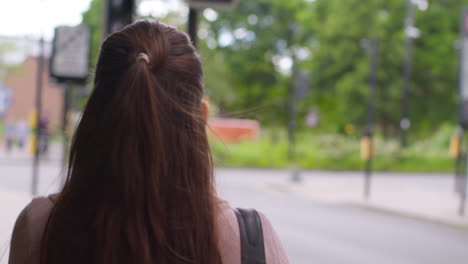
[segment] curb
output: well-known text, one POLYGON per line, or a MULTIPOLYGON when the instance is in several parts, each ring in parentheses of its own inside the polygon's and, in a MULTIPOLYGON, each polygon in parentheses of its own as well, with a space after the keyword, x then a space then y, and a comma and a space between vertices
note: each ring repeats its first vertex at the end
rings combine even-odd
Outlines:
POLYGON ((420 221, 434 224, 441 225, 468 232, 468 218, 466 223, 458 223, 451 221, 445 220, 438 218, 425 216, 415 213, 404 211, 400 211, 393 209, 381 207, 374 205, 367 204, 355 202, 345 202, 338 205, 357 207, 359 208, 374 212, 384 213, 387 214, 406 218, 420 221))
POLYGON ((287 185, 277 184, 270 184, 266 186, 268 190, 279 193, 288 193, 309 200, 325 204, 339 206, 345 206, 358 208, 363 209, 370 211, 392 215, 434 224, 441 225, 459 230, 468 231, 468 215, 463 218, 460 217, 459 221, 456 220, 452 221, 448 219, 443 219, 436 216, 430 216, 404 210, 399 210, 373 204, 363 201, 344 200, 338 201, 328 202, 318 199, 311 197, 306 196, 299 194, 293 190, 294 189, 287 185))

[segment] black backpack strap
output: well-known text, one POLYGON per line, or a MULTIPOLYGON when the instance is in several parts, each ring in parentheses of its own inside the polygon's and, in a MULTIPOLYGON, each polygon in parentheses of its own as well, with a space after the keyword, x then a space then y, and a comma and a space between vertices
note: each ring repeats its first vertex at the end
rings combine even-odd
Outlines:
POLYGON ((239 225, 241 245, 241 264, 264 264, 266 263, 263 233, 261 220, 259 215, 257 211, 253 209, 244 209, 238 208, 234 209, 239 225))

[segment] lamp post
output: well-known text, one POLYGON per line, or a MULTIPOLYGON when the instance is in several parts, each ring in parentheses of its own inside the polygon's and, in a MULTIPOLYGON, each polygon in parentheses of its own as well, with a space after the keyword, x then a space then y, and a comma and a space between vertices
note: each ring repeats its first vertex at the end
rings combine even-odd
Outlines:
POLYGON ((402 116, 400 121, 400 125, 401 143, 402 147, 406 147, 408 144, 407 134, 410 127, 411 123, 409 116, 409 109, 411 70, 412 66, 413 46, 413 40, 419 37, 420 33, 419 29, 414 26, 415 15, 414 8, 416 4, 421 11, 428 9, 428 4, 427 0, 407 0, 407 6, 404 32, 406 37, 405 40, 405 55, 404 59, 403 80, 402 112, 402 116))
POLYGON ((198 12, 199 12, 196 8, 190 7, 189 11, 187 27, 187 32, 190 38, 194 47, 197 47, 197 41, 198 21, 198 12))
MULTIPOLYGON (((43 76, 45 64, 45 50, 44 29, 43 31, 44 24, 40 24, 41 28, 41 32, 39 42, 39 53, 37 59, 36 85, 35 102, 35 117, 33 118, 35 123, 33 126, 35 126, 33 146, 33 161, 32 166, 31 189, 31 195, 36 196, 39 192, 39 174, 40 154, 39 143, 42 137, 39 125, 41 119, 42 113, 42 100, 43 80, 43 76)), ((41 4, 45 4, 45 0, 41 0, 41 4)), ((42 6, 40 11, 44 11, 44 7, 42 6)))
POLYGON ((135 11, 136 4, 134 0, 105 0, 104 17, 104 37, 123 28, 126 25, 132 23, 135 11))
POLYGON ((373 153, 373 134, 374 130, 376 101, 377 86, 378 58, 379 42, 379 38, 375 37, 370 40, 365 40, 360 43, 368 52, 369 56, 370 73, 369 74, 369 93, 367 110, 366 125, 366 130, 361 144, 362 150, 361 149, 363 158, 366 162, 365 168, 364 191, 364 198, 369 200, 371 192, 372 165, 373 153))
POLYGON ((36 85, 35 106, 36 110, 35 125, 35 141, 33 142, 34 146, 34 155, 32 169, 31 194, 35 197, 38 193, 39 173, 40 151, 40 144, 42 137, 39 124, 41 119, 42 113, 42 91, 43 85, 44 61, 44 39, 41 35, 39 42, 39 55, 37 59, 37 70, 36 85))

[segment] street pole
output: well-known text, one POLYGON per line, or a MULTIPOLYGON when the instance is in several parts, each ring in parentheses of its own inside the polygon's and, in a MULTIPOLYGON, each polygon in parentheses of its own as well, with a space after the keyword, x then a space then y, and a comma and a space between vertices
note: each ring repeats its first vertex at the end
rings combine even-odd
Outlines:
POLYGON ((414 7, 413 0, 407 0, 407 7, 405 25, 405 54, 404 61, 403 78, 404 76, 403 85, 402 110, 402 117, 400 123, 401 145, 402 147, 406 147, 408 144, 407 134, 410 126, 409 111, 409 93, 411 74, 412 61, 413 43, 413 37, 410 33, 414 28, 414 7))
POLYGON ((298 72, 296 57, 293 56, 292 83, 289 85, 288 96, 287 110, 288 114, 288 157, 290 161, 292 161, 293 165, 291 173, 291 181, 297 183, 302 181, 299 169, 296 163, 296 114, 297 92, 298 88, 296 82, 299 77, 299 70, 298 72))
POLYGON ((191 7, 189 10, 189 14, 188 18, 187 29, 188 35, 190 36, 192 43, 195 46, 193 47, 197 47, 197 41, 198 21, 198 10, 194 8, 191 7))
POLYGON ((36 115, 36 122, 35 126, 36 128, 35 132, 34 151, 34 155, 32 171, 31 192, 34 197, 38 194, 39 168, 40 155, 39 142, 41 138, 41 132, 39 126, 42 114, 42 89, 43 83, 44 61, 44 40, 42 36, 39 41, 39 54, 37 64, 36 93, 35 101, 36 115))
MULTIPOLYGON (((289 144, 288 155, 289 159, 292 163, 291 180, 292 182, 297 183, 303 182, 300 173, 301 173, 297 162, 296 143, 296 104, 303 95, 304 94, 300 94, 303 89, 305 85, 301 76, 301 72, 299 68, 298 57, 295 51, 294 51, 291 57, 292 61, 292 80, 289 86, 288 105, 288 138, 289 144)), ((288 39, 293 42, 298 39, 298 34, 297 34, 300 30, 298 23, 293 23, 289 25, 292 33, 288 39)))
MULTIPOLYGON (((288 102, 287 106, 288 108, 288 140, 289 144, 288 152, 288 156, 290 160, 294 160, 295 158, 295 129, 296 125, 295 118, 295 89, 294 84, 290 84, 292 85, 289 85, 288 102)), ((296 72, 297 71, 293 70, 293 76, 295 76, 296 72)))
POLYGON ((71 91, 72 88, 70 83, 65 83, 64 87, 63 88, 63 106, 62 133, 63 139, 62 162, 62 168, 63 172, 62 179, 62 186, 65 184, 67 175, 66 176, 67 171, 69 146, 69 137, 68 133, 69 119, 69 112, 71 104, 72 104, 71 91))
POLYGON ((364 197, 369 200, 371 192, 372 169, 373 149, 373 132, 375 116, 375 112, 377 85, 378 56, 379 43, 379 39, 375 37, 370 41, 369 48, 370 66, 369 89, 369 97, 367 113, 367 124, 365 136, 367 141, 368 146, 365 147, 369 148, 369 157, 366 159, 365 172, 364 197))

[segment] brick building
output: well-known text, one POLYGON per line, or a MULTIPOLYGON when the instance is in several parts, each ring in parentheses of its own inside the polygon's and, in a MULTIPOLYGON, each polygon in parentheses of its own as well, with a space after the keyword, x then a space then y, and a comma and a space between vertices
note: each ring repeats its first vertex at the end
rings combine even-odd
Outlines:
MULTIPOLYGON (((28 120, 30 115, 34 112, 35 108, 36 88, 38 60, 37 57, 30 56, 14 70, 7 73, 4 83, 5 86, 11 88, 12 102, 6 113, 5 118, 5 122, 16 122, 20 120, 28 120)), ((51 129, 54 130, 60 125, 62 119, 63 99, 63 88, 57 84, 51 83, 49 79, 48 65, 47 61, 44 68, 43 77, 42 104, 42 114, 49 119, 51 129)))

